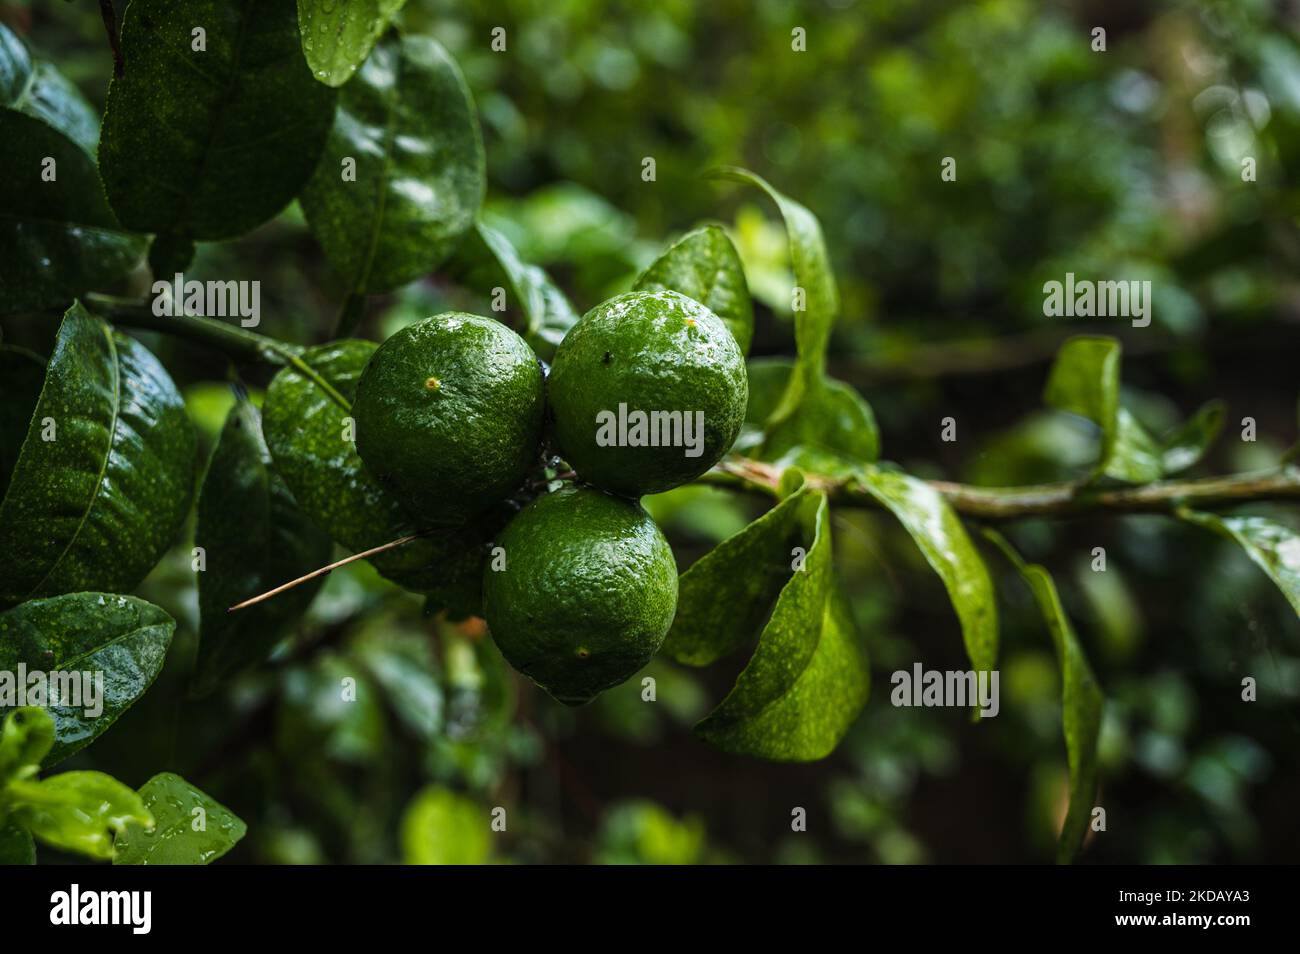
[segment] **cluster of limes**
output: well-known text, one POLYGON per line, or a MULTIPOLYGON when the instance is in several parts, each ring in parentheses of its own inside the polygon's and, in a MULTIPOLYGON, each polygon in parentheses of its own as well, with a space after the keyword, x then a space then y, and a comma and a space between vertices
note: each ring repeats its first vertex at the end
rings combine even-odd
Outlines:
MULTIPOLYGON (((592 309, 573 326, 555 352, 550 374, 523 338, 496 320, 459 312, 430 317, 400 330, 376 350, 359 381, 354 409, 357 450, 370 472, 391 488, 425 526, 487 528, 501 558, 487 560, 481 572, 481 602, 489 630, 506 659, 561 701, 577 705, 634 674, 660 647, 676 611, 677 571, 670 547, 638 498, 685 484, 710 468, 729 450, 739 433, 749 395, 743 355, 727 326, 709 308, 676 292, 664 291, 621 294, 592 309), (532 500, 500 524, 501 502, 516 498, 552 450, 575 471, 576 480, 532 500), (626 421, 641 416, 641 432, 629 436, 626 421)), ((480 587, 476 560, 472 587, 480 587)))

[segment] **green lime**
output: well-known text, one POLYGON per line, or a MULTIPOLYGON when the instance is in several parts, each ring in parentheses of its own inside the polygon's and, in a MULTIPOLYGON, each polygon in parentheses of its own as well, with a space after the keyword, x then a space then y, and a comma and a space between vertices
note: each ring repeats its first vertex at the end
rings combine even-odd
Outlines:
POLYGON ((712 467, 731 447, 740 432, 748 397, 744 359, 734 338, 721 319, 703 305, 674 291, 626 293, 608 300, 585 314, 566 335, 556 352, 548 385, 558 450, 584 480, 602 489, 632 497, 667 490, 692 480, 712 467))
POLYGON ((646 664, 664 640, 677 608, 677 572, 671 548, 653 520, 637 503, 588 488, 570 486, 536 499, 519 513, 506 528, 484 574, 484 610, 489 629, 506 660, 563 703, 577 705, 622 682, 646 664))
POLYGON ((544 385, 540 366, 532 350, 516 333, 495 320, 454 311, 419 321, 394 334, 375 351, 359 380, 353 409, 357 451, 371 473, 396 491, 416 516, 434 524, 457 523, 517 489, 538 453, 544 413, 544 385))

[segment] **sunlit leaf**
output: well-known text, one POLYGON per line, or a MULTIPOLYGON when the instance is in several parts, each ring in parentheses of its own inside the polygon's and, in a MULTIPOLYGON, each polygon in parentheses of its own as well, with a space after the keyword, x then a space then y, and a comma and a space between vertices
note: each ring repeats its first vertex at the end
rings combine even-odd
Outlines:
POLYGON ((401 825, 401 839, 403 859, 407 864, 426 865, 476 865, 486 863, 491 855, 491 817, 487 809, 465 797, 441 786, 429 786, 419 792, 407 807, 401 825))
POLYGON ((131 823, 147 827, 153 825, 153 818, 137 793, 108 775, 93 771, 75 771, 60 774, 39 781, 25 780, 11 782, 0 796, 9 814, 9 821, 26 829, 36 838, 54 847, 106 860, 113 856, 113 835, 123 833, 131 823))

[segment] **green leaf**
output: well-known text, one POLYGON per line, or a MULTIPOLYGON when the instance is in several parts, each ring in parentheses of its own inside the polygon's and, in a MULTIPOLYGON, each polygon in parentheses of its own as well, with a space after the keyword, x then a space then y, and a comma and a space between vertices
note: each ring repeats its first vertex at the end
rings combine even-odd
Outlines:
POLYGON ((560 342, 579 317, 563 293, 542 268, 523 261, 514 247, 503 233, 479 221, 463 241, 449 264, 449 271, 469 287, 490 295, 499 286, 507 291, 507 313, 518 316, 511 324, 543 359, 549 360, 560 342))
MULTIPOLYGON (((306 350, 301 361, 313 372, 310 376, 294 365, 282 369, 271 382, 263 406, 263 430, 276 470, 285 481, 302 511, 335 540, 358 553, 415 532, 417 528, 396 498, 366 471, 352 441, 351 401, 360 375, 377 346, 371 341, 341 340, 306 350)), ((435 587, 440 578, 437 565, 446 557, 446 545, 438 538, 424 538, 370 559, 380 573, 405 587, 418 590, 435 587)))
POLYGON ((1127 409, 1120 405, 1120 345, 1115 339, 1101 336, 1080 336, 1069 339, 1061 348, 1050 372, 1043 399, 1051 408, 1081 416, 1093 422, 1101 430, 1101 454, 1094 473, 1129 483, 1147 483, 1163 477, 1161 448, 1127 409))
POLYGON ((276 215, 299 193, 316 165, 333 119, 335 92, 314 80, 300 49, 294 0, 192 0, 181 5, 170 0, 131 0, 122 21, 121 39, 124 73, 110 82, 102 132, 100 167, 109 200, 122 223, 135 230, 188 239, 211 240, 239 236, 276 215), (205 30, 205 49, 196 50, 193 29, 205 30))
POLYGON ((0 346, 0 380, 5 381, 5 400, 0 403, 0 501, 6 492, 42 388, 45 374, 45 362, 38 356, 26 350, 9 346, 0 346))
POLYGON ((829 505, 822 493, 800 495, 800 518, 808 544, 805 560, 781 590, 754 653, 727 698, 693 730, 702 738, 730 753, 784 761, 811 761, 825 757, 834 749, 866 703, 869 689, 869 670, 865 650, 832 575, 829 505))
POLYGON ((66 136, 93 157, 99 139, 99 120, 95 111, 72 83, 62 76, 51 64, 33 60, 23 41, 4 24, 0 24, 0 107, 20 112, 41 120, 66 136))
POLYGON ((1194 415, 1165 438, 1162 443, 1161 460, 1163 474, 1167 475, 1183 471, 1197 463, 1204 455, 1217 437, 1223 426, 1226 409, 1222 401, 1209 401, 1196 411, 1194 415))
POLYGON ((469 90, 457 65, 440 45, 429 37, 389 37, 382 39, 354 78, 343 88, 333 128, 320 163, 299 199, 303 210, 328 259, 353 293, 385 292, 418 278, 445 262, 474 223, 485 191, 485 161, 478 123, 469 90), (345 160, 355 160, 355 181, 345 181, 345 160))
POLYGON ((1063 690, 1062 719, 1070 778, 1070 794, 1067 812, 1058 843, 1057 863, 1069 863, 1074 860, 1087 833, 1097 786, 1097 753, 1104 699, 1072 626, 1062 607, 1053 579, 1043 566, 1026 563, 1002 536, 991 530, 985 530, 985 535, 1001 549, 1029 586, 1049 629, 1060 665, 1063 690))
POLYGON ((125 233, 109 209, 92 156, 64 134, 41 119, 8 109, 0 109, 0 180, 0 287, 5 291, 0 301, 0 312, 9 313, 65 306, 74 296, 115 283, 137 264, 144 250, 144 238, 125 233), (50 170, 54 181, 45 181, 50 170))
POLYGON ((370 52, 375 43, 407 0, 352 0, 346 3, 335 0, 297 0, 299 26, 303 51, 309 67, 317 79, 329 86, 336 87, 346 83, 370 52))
POLYGON ((639 276, 632 289, 648 291, 673 290, 702 303, 720 317, 732 332, 743 354, 748 353, 753 334, 753 315, 752 304, 740 257, 724 230, 716 225, 706 225, 688 233, 671 246, 639 276))
POLYGON ((995 596, 986 565, 971 541, 960 519, 939 493, 923 481, 905 474, 871 468, 862 473, 862 483, 866 490, 898 519, 944 584, 961 624, 967 654, 976 670, 991 671, 997 666, 998 626, 995 596))
POLYGON ((144 346, 118 333, 75 303, 64 316, 47 370, 44 387, 0 510, 0 549, 7 557, 0 565, 0 608, 36 597, 83 591, 125 592, 134 589, 169 546, 188 511, 192 492, 195 436, 179 393, 158 360, 144 346))
POLYGON ((101 593, 78 593, 27 602, 0 614, 0 672, 14 672, 21 663, 29 671, 43 671, 52 679, 55 673, 92 673, 100 697, 92 707, 86 695, 71 697, 78 705, 46 705, 55 722, 55 741, 43 764, 51 766, 83 748, 109 728, 121 714, 143 695, 162 668, 175 626, 174 620, 158 607, 133 597, 101 593))
POLYGON ((231 614, 228 607, 330 563, 333 541, 300 511, 283 480, 271 468, 271 458, 263 439, 260 414, 251 404, 241 401, 230 409, 199 495, 195 544, 205 552, 206 568, 199 573, 200 640, 194 678, 195 695, 210 693, 228 675, 264 660, 289 626, 306 610, 325 580, 322 576, 269 600, 231 614))
POLYGON ((803 544, 800 516, 803 506, 802 493, 795 493, 704 555, 680 576, 677 612, 661 651, 682 664, 705 666, 743 647, 758 634, 775 598, 793 574, 794 548, 803 544))
POLYGON ((487 862, 492 851, 489 813, 473 801, 441 786, 428 786, 419 792, 407 807, 401 825, 401 840, 404 863, 419 865, 478 865, 487 862))
POLYGON ((751 185, 764 191, 777 205, 785 222, 796 284, 804 293, 804 308, 795 312, 795 335, 798 359, 781 400, 773 412, 769 423, 776 424, 792 414, 807 392, 824 377, 827 351, 832 325, 839 309, 839 296, 819 222, 809 210, 777 190, 756 174, 740 168, 727 167, 717 172, 715 176, 751 185))
POLYGON ((109 775, 93 771, 73 771, 38 781, 14 781, 0 795, 0 802, 8 809, 10 822, 25 828, 36 838, 54 847, 106 860, 113 856, 113 835, 123 833, 131 823, 149 827, 153 825, 153 818, 138 794, 109 775))
POLYGON ((113 865, 206 865, 226 854, 246 833, 246 825, 238 816, 181 777, 172 773, 161 773, 153 777, 139 789, 139 796, 156 823, 151 828, 130 820, 115 840, 112 855, 113 865))
POLYGON ((9 709, 3 723, 0 727, 0 791, 12 779, 30 778, 36 775, 42 762, 54 744, 55 732, 55 721, 45 709, 33 705, 9 709))
POLYGON ((750 453, 757 458, 832 476, 845 476, 858 472, 862 464, 875 461, 879 454, 879 434, 872 409, 856 390, 846 383, 827 378, 820 379, 807 390, 801 405, 789 416, 772 425, 774 411, 786 393, 795 365, 786 359, 760 359, 748 363, 749 395, 745 424, 734 451, 750 453))
POLYGON ((1180 518, 1234 540, 1277 586, 1294 609, 1300 616, 1300 535, 1287 527, 1262 517, 1228 517, 1193 511, 1183 508, 1176 512, 1180 518))
POLYGON ((31 835, 25 829, 12 825, 0 823, 0 866, 19 865, 34 865, 36 861, 34 843, 31 835))
POLYGON ((433 742, 440 738, 443 722, 443 692, 432 647, 425 634, 394 633, 386 626, 381 638, 366 639, 354 645, 351 656, 363 665, 385 697, 390 708, 407 728, 418 737, 433 742))

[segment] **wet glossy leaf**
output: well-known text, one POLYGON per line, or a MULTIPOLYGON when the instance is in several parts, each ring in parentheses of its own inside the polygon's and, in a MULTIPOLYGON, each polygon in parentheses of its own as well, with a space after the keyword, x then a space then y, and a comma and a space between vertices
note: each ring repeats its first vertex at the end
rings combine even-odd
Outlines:
POLYGON ((408 806, 402 820, 401 833, 403 859, 407 864, 428 865, 477 865, 487 862, 491 854, 491 817, 488 810, 467 798, 441 786, 428 786, 417 794, 408 806))
POLYGON ((42 762, 54 744, 55 730, 54 720, 46 709, 34 706, 24 706, 5 710, 5 717, 0 726, 0 789, 13 778, 29 778, 36 775, 42 762))
POLYGON ((777 205, 785 222, 797 289, 803 291, 804 307, 795 311, 795 336, 798 359, 783 396, 773 412, 769 424, 775 424, 789 416, 804 398, 806 392, 823 378, 831 328, 839 309, 839 296, 819 222, 808 209, 781 193, 760 177, 744 169, 729 167, 718 171, 717 176, 751 185, 764 191, 777 205))
MULTIPOLYGON (((276 468, 302 510, 336 541, 355 551, 370 549, 411 533, 417 529, 396 498, 377 482, 364 467, 350 437, 353 430, 350 403, 363 368, 378 346, 368 341, 342 340, 307 350, 302 358, 317 376, 311 377, 292 365, 280 371, 269 386, 263 408, 263 429, 276 468)), ((436 565, 442 555, 437 543, 427 538, 375 557, 371 561, 382 574, 409 588, 433 587, 438 581, 436 565)))
POLYGON ((96 151, 99 135, 99 120, 95 111, 75 87, 49 63, 33 60, 23 41, 4 24, 0 24, 0 107, 20 112, 41 120, 70 139, 91 156, 96 151))
POLYGON ((32 836, 24 829, 16 826, 0 823, 0 866, 17 865, 32 865, 36 863, 35 848, 32 836))
POLYGON ((55 722, 54 744, 42 763, 48 767, 79 751, 108 729, 149 688, 162 667, 176 623, 160 608, 133 597, 99 593, 78 593, 27 602, 0 614, 0 672, 14 672, 21 663, 30 672, 81 674, 90 673, 98 700, 86 695, 89 689, 80 678, 75 686, 61 686, 62 699, 76 704, 46 705, 55 722))
POLYGON ((856 390, 846 383, 827 378, 820 379, 808 388, 797 410, 776 424, 771 424, 778 404, 786 393, 795 364, 783 359, 763 359, 748 362, 749 400, 744 427, 734 450, 762 459, 829 475, 845 475, 857 472, 862 464, 875 461, 879 453, 878 430, 872 409, 856 390))
POLYGON ((206 865, 216 860, 229 851, 246 833, 246 825, 238 816, 181 777, 172 773, 161 773, 153 777, 139 789, 139 796, 155 821, 152 830, 131 820, 115 840, 112 856, 114 865, 206 865))
POLYGON ((468 286, 482 293, 493 294, 493 288, 503 288, 506 292, 506 315, 515 317, 510 323, 544 360, 549 360, 560 342, 579 317, 563 293, 542 268, 524 262, 505 234, 479 221, 466 236, 449 264, 449 271, 468 286))
POLYGON ((168 547, 188 511, 192 490, 195 437, 179 393, 159 361, 142 345, 117 332, 76 304, 64 316, 47 370, 45 384, 0 510, 0 551, 7 555, 0 567, 0 607, 36 597, 91 590, 132 591, 168 547))
POLYGON ((102 132, 100 167, 109 200, 122 223, 135 230, 188 239, 209 240, 239 236, 274 216, 296 196, 313 171, 332 122, 335 92, 314 80, 300 49, 295 0, 192 0, 181 5, 170 0, 132 0, 123 17, 120 36, 125 73, 110 82, 102 132), (202 50, 192 31, 200 27, 206 32, 202 50))
POLYGON ((699 301, 720 317, 732 332, 743 354, 748 353, 753 333, 753 315, 752 304, 740 257, 724 230, 716 225, 707 225, 690 232, 673 244, 639 276, 632 289, 650 291, 673 290, 699 301))
POLYGON ((923 481, 905 474, 870 468, 862 474, 864 488, 898 519, 943 582, 961 623, 967 654, 976 670, 992 670, 997 665, 998 621, 993 587, 985 563, 971 541, 961 521, 940 494, 923 481))
POLYGON ((263 440, 260 413, 251 405, 242 401, 231 408, 207 471, 199 497, 195 543, 204 550, 207 568, 199 573, 200 639, 194 679, 194 693, 202 695, 212 690, 228 675, 264 660, 292 623, 306 610, 325 579, 317 578, 269 600, 231 614, 228 607, 330 563, 332 540, 299 510, 284 481, 272 470, 270 455, 263 440))
POLYGON ((794 494, 704 555, 681 575, 676 616, 661 651, 682 664, 706 666, 754 641, 778 594, 794 573, 795 549, 804 543, 799 519, 803 504, 802 494, 794 494))
POLYGON ((302 47, 308 65, 318 80, 332 87, 342 86, 369 54, 376 41, 407 0, 297 0, 298 16, 302 47))
POLYGON ((362 293, 390 290, 420 277, 443 263, 474 224, 485 190, 484 154, 473 103, 459 67, 432 38, 387 36, 377 44, 368 60, 341 92, 335 122, 321 161, 299 200, 309 224, 335 270, 342 275, 350 291, 362 293), (355 160, 355 182, 345 179, 347 160, 355 160))
POLYGON ((4 401, 0 403, 0 501, 8 488, 9 481, 40 394, 45 374, 45 361, 38 356, 26 350, 9 346, 0 346, 0 380, 4 381, 4 401))
POLYGON ((986 534, 1006 555, 1029 586, 1049 629, 1060 665, 1063 690, 1062 719, 1070 778, 1070 798, 1058 845, 1057 858, 1058 863, 1068 863, 1074 860, 1086 836, 1096 793, 1098 768, 1097 756, 1104 699, 1073 628, 1063 609, 1052 577, 1043 566, 1026 563, 1001 535, 986 529, 986 534))
POLYGON ((1262 517, 1232 517, 1181 509, 1177 515, 1182 519, 1213 531, 1233 540, 1243 548, 1252 561, 1262 569, 1278 587, 1296 612, 1300 615, 1300 534, 1283 525, 1262 517))
POLYGON ((0 110, 0 186, 0 314, 64 306, 76 295, 112 284, 136 266, 146 245, 143 238, 125 233, 108 207, 92 155, 43 119, 9 109, 0 110))
POLYGON ((834 749, 866 703, 869 687, 869 669, 864 649, 832 574, 829 505, 822 494, 800 495, 800 516, 807 548, 802 568, 793 573, 781 591, 751 659, 722 703, 694 728, 699 737, 728 752, 782 761, 810 761, 825 757, 834 749))
POLYGON ((1163 440, 1161 458, 1163 474, 1168 475, 1183 471, 1197 463, 1204 455, 1217 437, 1223 426, 1226 409, 1222 401, 1211 401, 1199 408, 1194 415, 1163 440))
POLYGON ((1120 405, 1120 344, 1112 337, 1080 336, 1068 340, 1059 351, 1050 373, 1043 399, 1052 408, 1081 416, 1093 422, 1101 430, 1101 453, 1094 473, 1129 483, 1144 483, 1160 479, 1163 474, 1160 447, 1128 410, 1120 405))
POLYGON ((60 774, 38 781, 14 781, 0 795, 9 811, 9 821, 24 828, 38 839, 57 848, 107 860, 113 856, 113 836, 125 831, 131 823, 149 827, 154 822, 138 793, 104 773, 92 771, 75 771, 60 774))

